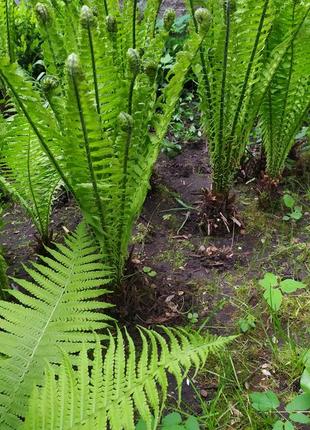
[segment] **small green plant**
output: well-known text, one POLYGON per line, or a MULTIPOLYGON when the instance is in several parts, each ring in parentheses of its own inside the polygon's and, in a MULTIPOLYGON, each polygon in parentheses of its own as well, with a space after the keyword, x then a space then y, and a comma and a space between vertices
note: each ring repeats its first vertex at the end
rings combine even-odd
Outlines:
POLYGON ((260 412, 268 412, 273 414, 277 418, 273 425, 272 430, 292 430, 296 429, 295 425, 303 424, 305 425, 310 424, 310 391, 306 386, 306 391, 294 397, 290 402, 286 404, 284 411, 279 411, 280 402, 278 396, 273 391, 259 392, 254 392, 250 394, 250 399, 254 409, 260 412))
POLYGON ((148 276, 152 278, 157 276, 157 272, 150 267, 148 266, 144 266, 143 268, 143 272, 148 276))
POLYGON ((256 327, 256 319, 254 315, 248 314, 245 318, 241 318, 238 320, 238 324, 240 329, 242 333, 245 333, 256 327))
POLYGON ((199 314, 196 312, 189 312, 187 315, 188 321, 192 324, 193 324, 197 323, 199 318, 199 314))
POLYGON ((296 203, 295 199, 291 195, 286 193, 283 197, 283 202, 286 208, 290 210, 290 211, 286 213, 283 217, 284 222, 285 221, 297 221, 301 219, 303 215, 302 208, 301 206, 296 205, 296 203))
POLYGON ((259 281, 260 286, 262 286, 264 290, 263 296, 272 311, 276 312, 280 309, 282 302, 283 298, 283 294, 287 294, 292 293, 300 289, 306 288, 306 285, 302 282, 291 279, 286 279, 282 280, 279 277, 272 273, 265 273, 264 278, 259 281))

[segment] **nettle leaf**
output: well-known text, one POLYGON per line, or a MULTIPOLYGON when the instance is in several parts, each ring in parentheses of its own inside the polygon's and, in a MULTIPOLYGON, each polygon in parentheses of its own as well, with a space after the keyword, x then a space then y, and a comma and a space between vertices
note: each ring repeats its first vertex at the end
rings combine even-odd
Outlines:
POLYGON ((272 430, 283 430, 284 428, 284 422, 280 420, 279 420, 275 422, 272 428, 272 430))
POLYGON ((278 398, 276 394, 274 392, 270 391, 265 391, 267 392, 254 392, 250 394, 250 398, 252 403, 253 408, 257 410, 258 411, 265 412, 273 410, 275 410, 279 407, 280 403, 278 398))
POLYGON ((286 421, 284 426, 284 430, 294 430, 295 428, 293 424, 289 421, 286 421))
POLYGON ((287 412, 306 411, 310 408, 310 395, 309 393, 305 393, 295 397, 292 401, 287 404, 286 409, 287 412))
POLYGON ((280 309, 283 297, 282 293, 281 293, 280 289, 270 287, 269 289, 264 292, 263 296, 272 310, 277 311, 280 309))
POLYGON ((289 415, 289 418, 294 422, 296 422, 300 424, 310 424, 310 417, 302 413, 293 413, 289 415))
POLYGON ((269 272, 265 273, 265 274, 263 279, 259 280, 259 285, 266 289, 270 287, 274 287, 278 285, 278 277, 272 273, 269 272))
POLYGON ((303 282, 292 280, 294 279, 286 279, 280 282, 280 284, 281 290, 286 293, 291 293, 297 291, 295 290, 306 288, 306 286, 303 282))
POLYGON ((291 209, 293 208, 295 204, 295 200, 291 195, 287 194, 286 193, 283 197, 283 201, 286 207, 291 209))

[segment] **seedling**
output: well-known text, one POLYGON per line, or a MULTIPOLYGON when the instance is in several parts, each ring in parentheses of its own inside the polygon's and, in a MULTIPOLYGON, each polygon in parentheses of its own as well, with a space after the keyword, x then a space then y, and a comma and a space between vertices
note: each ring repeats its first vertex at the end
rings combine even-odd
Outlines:
POLYGON ((191 312, 190 311, 187 315, 187 317, 190 323, 194 324, 198 322, 198 313, 194 312, 193 313, 191 312))
POLYGON ((283 293, 289 294, 306 287, 304 283, 290 279, 286 279, 282 280, 277 276, 272 273, 266 273, 263 279, 260 280, 259 283, 263 288, 264 292, 263 296, 268 304, 272 311, 278 311, 281 306, 283 298, 283 293))
POLYGON ((295 199, 289 194, 285 194, 283 197, 283 202, 286 208, 290 210, 290 211, 286 213, 283 217, 284 222, 285 221, 297 221, 301 219, 303 215, 301 206, 297 206, 296 203, 295 199))
POLYGON ((238 324, 240 328, 241 332, 245 333, 254 328, 255 328, 256 324, 256 319, 253 315, 249 314, 244 318, 242 318, 238 320, 238 324))
POLYGON ((148 276, 152 278, 156 276, 157 274, 157 272, 150 267, 146 266, 143 267, 143 272, 148 276))

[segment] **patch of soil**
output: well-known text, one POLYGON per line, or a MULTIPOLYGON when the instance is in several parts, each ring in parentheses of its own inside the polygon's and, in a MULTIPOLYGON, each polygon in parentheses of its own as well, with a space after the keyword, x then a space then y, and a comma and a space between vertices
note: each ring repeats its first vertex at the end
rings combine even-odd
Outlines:
MULTIPOLYGON (((35 227, 27 215, 20 206, 14 203, 9 203, 5 208, 3 214, 4 227, 0 231, 0 244, 4 251, 4 254, 8 264, 8 274, 11 276, 24 276, 24 271, 21 264, 26 264, 35 259, 40 247, 37 238, 37 232, 35 227)), ((74 230, 82 218, 79 209, 72 198, 68 197, 63 198, 62 194, 57 201, 52 215, 51 226, 53 233, 53 241, 58 242, 63 241, 64 234, 74 230)))

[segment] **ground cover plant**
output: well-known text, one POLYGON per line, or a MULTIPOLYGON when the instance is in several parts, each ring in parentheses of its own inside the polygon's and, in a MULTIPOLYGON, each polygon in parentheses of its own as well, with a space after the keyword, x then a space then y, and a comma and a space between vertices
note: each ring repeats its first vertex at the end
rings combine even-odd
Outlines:
POLYGON ((310 330, 310 250, 310 179, 307 153, 309 145, 307 92, 309 76, 307 52, 309 3, 303 2, 255 1, 137 1, 69 2, 43 0, 22 3, 0 0, 0 190, 1 194, 0 233, 0 430, 36 429, 63 430, 93 429, 172 430, 307 430, 310 422, 310 330))

